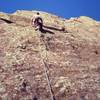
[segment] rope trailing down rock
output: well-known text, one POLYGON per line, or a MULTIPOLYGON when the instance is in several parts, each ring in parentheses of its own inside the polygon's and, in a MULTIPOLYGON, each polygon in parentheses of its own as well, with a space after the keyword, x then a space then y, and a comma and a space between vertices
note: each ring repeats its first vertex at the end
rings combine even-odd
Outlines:
POLYGON ((44 46, 45 50, 45 54, 43 56, 42 54, 42 50, 41 45, 39 45, 40 49, 41 60, 42 60, 44 66, 44 70, 46 78, 48 84, 49 92, 50 90, 51 100, 56 100, 56 98, 55 98, 53 90, 51 85, 50 80, 48 73, 49 64, 48 66, 47 62, 48 58, 47 56, 47 52, 48 48, 47 50, 48 44, 46 44, 44 39, 42 39, 44 38, 40 36, 41 35, 39 31, 38 30, 40 41, 40 43, 42 43, 45 47, 44 46))

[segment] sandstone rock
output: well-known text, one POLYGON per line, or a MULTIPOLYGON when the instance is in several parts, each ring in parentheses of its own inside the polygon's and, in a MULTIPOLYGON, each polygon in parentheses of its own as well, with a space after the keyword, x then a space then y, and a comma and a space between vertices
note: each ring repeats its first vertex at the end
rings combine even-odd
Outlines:
POLYGON ((4 87, 1 83, 0 86, 0 93, 2 93, 6 92, 5 85, 4 87))
POLYGON ((5 100, 31 100, 36 97, 39 100, 50 100, 50 91, 45 74, 45 66, 47 66, 46 71, 48 74, 50 81, 56 100, 100 100, 100 22, 96 21, 91 18, 84 16, 77 18, 66 19, 47 13, 41 11, 40 14, 43 19, 45 27, 44 26, 45 34, 35 30, 31 25, 31 20, 35 13, 39 11, 26 11, 22 10, 22 11, 19 10, 12 14, 0 13, 0 74, 0 99, 5 100), (26 84, 23 90, 22 83, 25 79, 26 84))

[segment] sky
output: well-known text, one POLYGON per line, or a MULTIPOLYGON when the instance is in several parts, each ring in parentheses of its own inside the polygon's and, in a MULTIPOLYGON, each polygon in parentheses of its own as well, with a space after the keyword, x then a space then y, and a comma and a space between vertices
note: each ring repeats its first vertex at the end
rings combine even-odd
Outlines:
POLYGON ((64 18, 76 17, 83 16, 87 16, 99 21, 100 21, 100 0, 0 0, 0 12, 12 13, 16 11, 17 10, 37 10, 46 12, 51 13, 64 18))

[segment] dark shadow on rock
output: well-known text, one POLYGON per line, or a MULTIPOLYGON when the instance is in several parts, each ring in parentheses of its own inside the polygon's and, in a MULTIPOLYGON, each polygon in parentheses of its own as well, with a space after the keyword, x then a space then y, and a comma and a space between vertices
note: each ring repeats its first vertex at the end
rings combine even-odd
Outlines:
POLYGON ((11 21, 3 18, 0 18, 0 20, 2 20, 7 23, 9 24, 13 23, 15 23, 11 21))
POLYGON ((63 31, 63 28, 59 29, 54 27, 48 26, 44 26, 42 27, 47 28, 53 30, 59 31, 63 31))
POLYGON ((66 33, 70 33, 63 27, 61 29, 49 26, 45 26, 45 25, 42 27, 49 29, 59 31, 66 33))
POLYGON ((40 30, 41 32, 46 34, 47 33, 51 34, 55 34, 55 33, 49 30, 45 29, 42 29, 40 30))
POLYGON ((35 95, 32 100, 38 100, 38 99, 35 95))

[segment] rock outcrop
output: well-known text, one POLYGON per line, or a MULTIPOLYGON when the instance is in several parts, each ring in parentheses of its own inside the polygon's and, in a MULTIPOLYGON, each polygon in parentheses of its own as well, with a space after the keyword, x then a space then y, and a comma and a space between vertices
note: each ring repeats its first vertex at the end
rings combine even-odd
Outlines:
POLYGON ((12 14, 0 13, 0 100, 51 100, 50 89, 47 82, 46 73, 47 72, 54 95, 57 100, 100 100, 100 23, 88 17, 83 16, 76 18, 64 19, 44 12, 40 12, 41 17, 43 18, 44 24, 44 33, 38 32, 40 31, 35 31, 31 24, 31 20, 33 15, 38 11, 18 11, 12 14))

